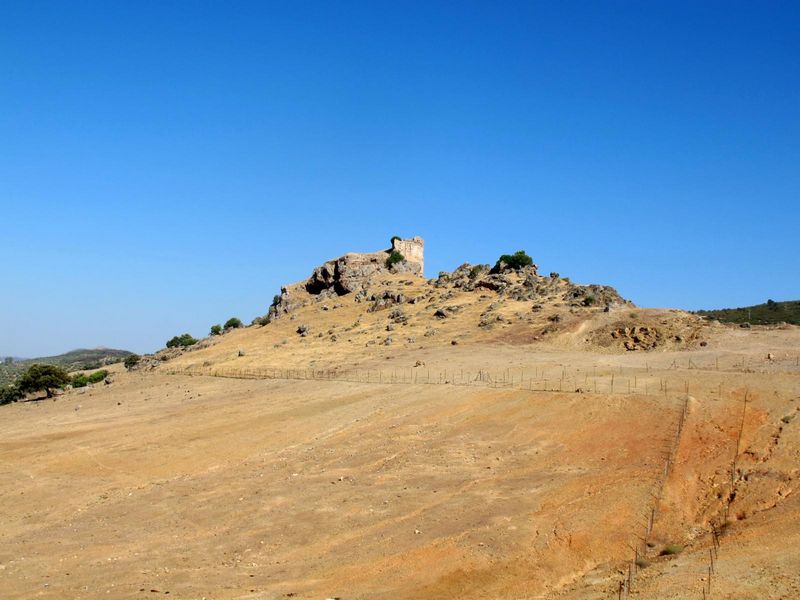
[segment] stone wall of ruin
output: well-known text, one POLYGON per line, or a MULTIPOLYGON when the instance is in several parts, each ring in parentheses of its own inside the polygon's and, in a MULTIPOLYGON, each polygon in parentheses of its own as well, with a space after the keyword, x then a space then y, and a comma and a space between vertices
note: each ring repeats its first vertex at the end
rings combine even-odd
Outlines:
POLYGON ((422 238, 417 237, 406 239, 394 239, 392 245, 392 249, 401 253, 408 262, 420 265, 420 274, 424 276, 424 242, 422 238))

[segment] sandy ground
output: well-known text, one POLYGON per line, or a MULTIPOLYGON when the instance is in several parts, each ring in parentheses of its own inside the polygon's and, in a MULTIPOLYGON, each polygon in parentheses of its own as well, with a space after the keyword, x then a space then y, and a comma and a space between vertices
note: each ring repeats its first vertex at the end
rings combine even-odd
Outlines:
MULTIPOLYGON (((378 598, 614 598, 652 511, 656 515, 631 595, 641 598, 701 598, 707 585, 712 524, 723 529, 712 578, 711 598, 800 598, 800 503, 796 491, 800 465, 800 328, 762 330, 702 326, 679 314, 664 327, 692 327, 707 345, 661 352, 617 352, 587 345, 588 333, 620 320, 619 314, 590 311, 569 316, 541 341, 529 340, 542 324, 526 317, 483 331, 469 325, 488 298, 476 298, 454 318, 438 322, 423 313, 391 332, 396 341, 389 345, 366 343, 386 334, 387 312, 365 314, 362 306, 304 307, 295 319, 225 334, 207 348, 178 356, 154 370, 127 373, 117 368, 112 385, 70 391, 52 401, 24 402, 0 408, 0 598, 139 598, 163 595, 179 598, 378 598), (210 377, 214 369, 287 369, 381 373, 381 382, 210 377), (332 342, 327 330, 343 330, 361 316, 359 325, 332 342), (295 331, 299 321, 312 322, 312 335, 302 338, 295 331), (479 372, 491 373, 491 380, 456 386, 479 372), (682 545, 682 553, 658 556, 667 543, 682 545), (684 405, 688 414, 679 438, 674 435, 684 405), (532 385, 547 378, 552 391, 542 391, 532 385), (665 479, 665 456, 674 458, 665 479)), ((637 320, 660 324, 674 312, 638 310, 637 320)))
POLYGON ((92 597, 109 592, 118 598, 154 589, 179 597, 342 598, 450 597, 525 597, 545 593, 579 570, 624 555, 629 521, 643 502, 658 459, 660 422, 669 421, 671 406, 649 398, 462 389, 448 386, 383 386, 318 382, 271 382, 182 377, 119 375, 112 386, 80 395, 72 393, 53 402, 17 404, 4 413, 2 499, 3 526, 0 581, 5 597, 92 597))

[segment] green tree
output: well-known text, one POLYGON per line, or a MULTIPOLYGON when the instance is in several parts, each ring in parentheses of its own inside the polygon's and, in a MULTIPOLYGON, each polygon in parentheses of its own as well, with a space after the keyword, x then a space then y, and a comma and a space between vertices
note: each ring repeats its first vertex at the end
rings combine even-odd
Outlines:
POLYGON ((532 259, 524 250, 520 250, 511 255, 505 254, 506 255, 501 255, 494 268, 496 270, 500 270, 503 264, 508 268, 515 270, 519 270, 527 266, 531 266, 533 263, 532 259))
POLYGON ((140 355, 134 354, 129 354, 124 360, 124 365, 127 370, 131 370, 137 365, 138 365, 141 359, 140 355))
POLYGON ((222 327, 220 324, 216 324, 211 326, 210 331, 210 335, 214 336, 221 335, 222 331, 222 327))
POLYGON ((187 347, 197 343, 198 340, 194 338, 188 333, 185 333, 179 336, 175 336, 166 342, 166 348, 187 347))
POLYGON ((226 321, 224 327, 225 331, 232 329, 239 328, 243 326, 242 321, 236 317, 232 317, 226 321))
POLYGON ((60 367, 52 365, 33 364, 22 375, 17 382, 18 389, 23 393, 42 391, 46 392, 48 398, 53 397, 53 390, 62 388, 70 382, 70 378, 66 371, 60 367))

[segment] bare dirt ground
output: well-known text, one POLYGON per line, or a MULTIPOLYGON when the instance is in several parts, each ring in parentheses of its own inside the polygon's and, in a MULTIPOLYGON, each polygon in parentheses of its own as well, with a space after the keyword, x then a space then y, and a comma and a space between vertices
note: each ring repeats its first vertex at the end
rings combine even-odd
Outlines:
POLYGON ((493 298, 474 295, 447 299, 463 306, 445 319, 432 318, 433 307, 405 308, 408 319, 387 332, 388 311, 368 312, 346 298, 338 309, 313 303, 270 325, 230 332, 200 350, 180 354, 153 370, 115 372, 113 385, 66 392, 54 401, 24 402, 0 408, 0 598, 21 598, 285 598, 616 598, 637 546, 643 545, 631 598, 704 598, 714 524, 722 529, 709 598, 800 598, 800 501, 796 492, 800 463, 800 328, 742 329, 704 324, 684 313, 624 308, 606 313, 598 309, 565 313, 554 327, 551 306, 530 317, 530 303, 495 307, 509 316, 488 329, 474 326, 493 298), (688 346, 665 344, 663 351, 625 352, 607 332, 635 323, 692 341, 688 346), (260 368, 308 372, 371 373, 377 380, 241 379, 211 375, 260 368), (669 543, 683 547, 676 555, 658 556, 669 543), (684 406, 687 411, 680 437, 674 435, 684 406), (651 533, 642 541, 649 515, 656 514, 651 533), (295 330, 304 322, 311 331, 303 338, 295 330), (666 479, 662 467, 670 454, 673 458, 666 479), (474 381, 479 372, 491 373, 491 379, 474 381))

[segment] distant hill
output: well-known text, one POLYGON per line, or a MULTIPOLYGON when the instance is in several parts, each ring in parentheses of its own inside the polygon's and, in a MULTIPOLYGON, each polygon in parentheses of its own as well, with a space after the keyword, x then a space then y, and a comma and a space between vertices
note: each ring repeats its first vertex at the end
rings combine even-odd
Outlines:
POLYGON ((15 359, 10 362, 3 361, 0 365, 0 386, 12 381, 29 366, 36 363, 58 365, 68 371, 74 371, 100 368, 101 366, 119 362, 132 353, 128 351, 108 348, 97 348, 95 349, 78 349, 59 355, 19 360, 15 359))
POLYGON ((800 325, 800 301, 786 301, 776 302, 769 299, 766 303, 740 308, 729 308, 714 310, 703 310, 695 311, 698 315, 718 320, 722 322, 761 324, 774 324, 783 322, 800 325))

